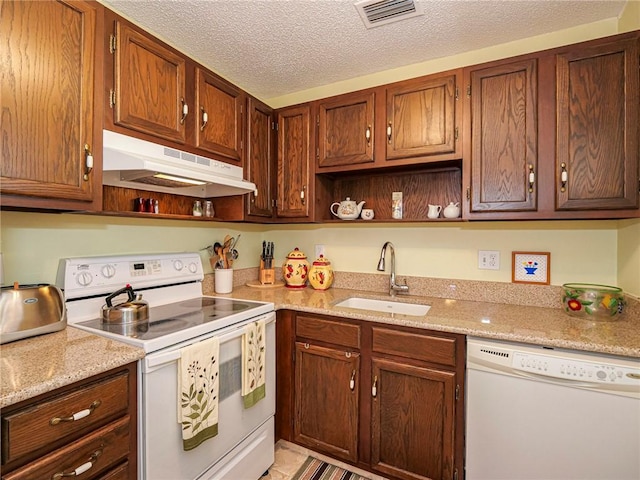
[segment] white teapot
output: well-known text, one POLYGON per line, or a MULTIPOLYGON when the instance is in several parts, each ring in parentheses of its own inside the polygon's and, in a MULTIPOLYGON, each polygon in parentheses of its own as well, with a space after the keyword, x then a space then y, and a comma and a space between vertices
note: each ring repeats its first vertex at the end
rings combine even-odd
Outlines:
POLYGON ((366 201, 362 201, 359 203, 351 200, 348 196, 344 201, 340 202, 336 202, 331 205, 330 210, 333 215, 343 220, 351 220, 356 219, 359 217, 363 207, 366 201), (337 207, 337 211, 334 211, 334 207, 338 206, 337 207))
POLYGON ((455 218, 459 217, 460 213, 460 211, 459 202, 451 202, 448 206, 444 208, 443 213, 444 217, 447 218, 455 218))

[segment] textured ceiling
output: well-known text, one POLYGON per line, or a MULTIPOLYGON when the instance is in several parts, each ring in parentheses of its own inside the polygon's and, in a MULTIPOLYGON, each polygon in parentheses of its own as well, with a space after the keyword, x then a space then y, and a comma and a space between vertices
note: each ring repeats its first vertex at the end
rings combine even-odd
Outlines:
POLYGON ((461 53, 619 16, 627 1, 602 0, 415 0, 424 6, 425 15, 369 29, 365 27, 354 5, 355 0, 103 0, 104 4, 136 22, 183 52, 257 97, 264 100, 377 72, 461 53))

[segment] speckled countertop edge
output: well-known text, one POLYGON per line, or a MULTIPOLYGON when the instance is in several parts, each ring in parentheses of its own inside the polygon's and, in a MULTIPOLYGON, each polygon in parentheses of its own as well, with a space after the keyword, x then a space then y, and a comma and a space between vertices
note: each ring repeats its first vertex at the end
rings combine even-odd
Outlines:
POLYGON ((0 346, 0 408, 2 408, 90 377, 138 360, 145 356, 142 349, 96 335, 68 326, 65 330, 18 341, 0 346))

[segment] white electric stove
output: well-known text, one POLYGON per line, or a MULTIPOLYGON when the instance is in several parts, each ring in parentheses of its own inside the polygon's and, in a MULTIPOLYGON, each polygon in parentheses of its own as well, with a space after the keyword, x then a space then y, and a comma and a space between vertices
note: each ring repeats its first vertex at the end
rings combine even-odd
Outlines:
MULTIPOLYGON (((272 303, 202 295, 203 271, 199 253, 170 253, 60 259, 56 284, 64 291, 69 326, 143 348, 147 355, 139 362, 138 414, 138 455, 139 475, 140 480, 211 479, 257 479, 273 464, 275 397, 275 315, 272 303), (177 421, 177 386, 178 364, 181 348, 212 337, 219 336, 220 354, 219 434, 189 452, 182 449, 181 425, 177 421), (241 394, 241 338, 246 324, 265 318, 266 328, 266 397, 249 409, 244 409, 241 394), (102 322, 101 310, 107 296, 129 284, 149 305, 149 320, 125 325, 115 325, 102 322)), ((112 304, 120 303, 117 297, 112 304)))

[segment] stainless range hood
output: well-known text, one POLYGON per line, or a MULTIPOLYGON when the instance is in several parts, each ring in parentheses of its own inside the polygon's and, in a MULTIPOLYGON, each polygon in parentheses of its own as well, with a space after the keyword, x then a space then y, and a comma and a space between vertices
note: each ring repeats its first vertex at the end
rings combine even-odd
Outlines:
POLYGON ((103 130, 103 184, 107 185, 205 198, 245 194, 256 190, 256 184, 243 180, 243 168, 219 161, 131 137, 107 130, 103 130))

